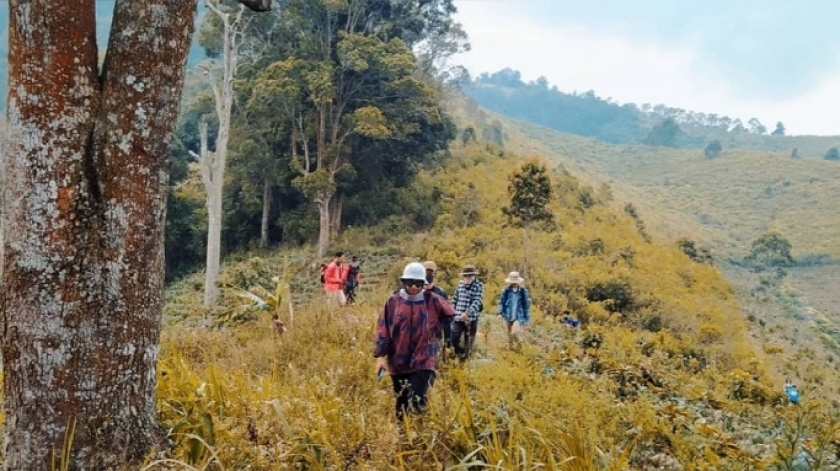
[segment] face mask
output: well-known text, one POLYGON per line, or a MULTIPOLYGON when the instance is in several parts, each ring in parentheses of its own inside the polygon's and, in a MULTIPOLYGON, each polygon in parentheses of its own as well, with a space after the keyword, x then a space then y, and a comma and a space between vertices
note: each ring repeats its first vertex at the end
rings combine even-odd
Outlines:
POLYGON ((434 274, 427 274, 426 276, 426 280, 429 284, 433 283, 434 279, 434 274))

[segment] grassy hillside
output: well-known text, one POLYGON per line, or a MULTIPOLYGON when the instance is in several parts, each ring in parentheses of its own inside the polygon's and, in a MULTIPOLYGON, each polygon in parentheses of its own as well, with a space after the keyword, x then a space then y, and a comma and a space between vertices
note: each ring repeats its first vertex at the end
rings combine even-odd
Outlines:
MULTIPOLYGON (((785 407, 778 376, 762 339, 750 337, 730 287, 714 267, 693 262, 675 248, 647 242, 633 219, 610 208, 610 194, 587 186, 565 172, 552 174, 555 192, 551 208, 559 224, 555 231, 532 233, 528 249, 528 284, 534 299, 533 326, 522 349, 510 351, 493 313, 505 272, 523 266, 522 230, 504 227, 501 208, 506 202, 507 177, 520 161, 516 155, 491 145, 473 144, 454 150, 452 161, 441 171, 422 174, 413 191, 419 196, 441 192, 435 226, 426 234, 408 234, 396 218, 374 229, 346 231, 335 246, 366 258, 361 304, 345 309, 327 309, 320 299, 314 261, 308 249, 248 254, 227 264, 224 281, 242 289, 259 284, 273 291, 276 275, 283 301, 280 313, 290 330, 278 338, 272 331, 268 312, 252 313, 253 320, 212 329, 198 327, 205 312, 200 306, 201 273, 169 288, 160 373, 159 410, 175 444, 175 458, 201 469, 537 469, 560 470, 643 469, 765 469, 791 462, 804 449, 826 466, 836 461, 829 453, 836 423, 822 415, 828 411, 810 379, 800 384, 809 407, 785 407), (434 385, 430 415, 401 433, 394 421, 389 381, 375 382, 371 355, 376 315, 406 261, 429 257, 438 261, 440 283, 451 291, 463 263, 477 263, 486 283, 486 313, 481 321, 476 358, 462 365, 447 362, 434 385), (558 317, 567 311, 584 322, 580 330, 563 326, 558 317), (288 298, 293 300, 294 318, 286 308, 288 298)), ((222 313, 241 304, 231 295, 223 297, 222 313)), ((826 388, 837 384, 824 375, 820 380, 826 388)))
POLYGON ((718 248, 721 255, 742 257, 748 253, 751 242, 767 230, 779 230, 791 241, 795 256, 821 255, 840 256, 840 215, 834 209, 834 202, 840 193, 840 165, 836 162, 812 159, 795 159, 788 155, 754 151, 726 151, 717 159, 707 159, 700 150, 681 150, 643 146, 619 146, 561 133, 520 121, 505 120, 504 125, 512 145, 544 151, 558 162, 571 165, 597 180, 610 182, 626 192, 629 199, 650 210, 642 213, 645 218, 652 213, 673 216, 665 229, 669 235, 694 235, 699 228, 700 238, 718 248))
POLYGON ((460 116, 467 121, 492 122, 504 129, 505 145, 526 152, 536 151, 571 170, 595 187, 607 182, 616 198, 616 210, 632 202, 653 239, 668 243, 682 237, 688 237, 711 249, 733 286, 740 308, 740 317, 750 320, 750 336, 763 344, 765 350, 774 353, 773 365, 782 375, 802 379, 807 377, 821 396, 835 398, 837 377, 836 359, 840 356, 840 315, 836 308, 840 300, 840 241, 837 237, 840 221, 833 204, 840 192, 840 164, 821 160, 793 159, 789 155, 752 151, 724 151, 721 157, 708 161, 700 151, 678 150, 637 146, 614 146, 486 113, 476 120, 461 109, 460 116), (740 260, 749 252, 751 242, 763 232, 771 229, 781 231, 792 243, 794 255, 800 265, 778 273, 771 271, 755 273, 751 270, 728 265, 727 260, 740 260), (830 256, 816 264, 811 264, 821 253, 830 256))

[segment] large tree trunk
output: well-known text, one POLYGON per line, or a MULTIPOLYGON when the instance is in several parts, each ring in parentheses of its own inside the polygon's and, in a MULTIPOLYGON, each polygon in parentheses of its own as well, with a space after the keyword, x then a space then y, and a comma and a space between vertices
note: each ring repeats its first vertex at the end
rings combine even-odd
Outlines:
POLYGON ((206 123, 202 123, 201 164, 203 180, 207 192, 208 224, 206 268, 204 307, 215 307, 219 292, 218 281, 220 269, 222 220, 223 216, 223 190, 227 150, 230 134, 230 126, 233 97, 233 86, 237 65, 238 53, 236 39, 241 33, 238 28, 242 11, 231 20, 231 15, 219 10, 217 0, 205 1, 205 5, 220 18, 223 24, 222 72, 221 85, 208 73, 214 94, 215 108, 219 123, 214 152, 208 151, 206 139, 206 123))
POLYGON ((163 235, 168 177, 168 144, 180 103, 185 62, 193 29, 195 0, 124 0, 117 2, 109 45, 101 76, 97 72, 95 0, 10 0, 8 142, 5 164, 7 180, 4 190, 4 280, 2 290, 5 437, 4 450, 5 470, 49 470, 51 454, 60 452, 64 439, 72 439, 71 469, 115 469, 118 461, 138 462, 157 444, 164 435, 155 418, 155 374, 163 300, 164 263, 163 235))
POLYGON ((207 189, 208 228, 205 279, 205 289, 203 302, 204 306, 210 307, 214 307, 219 294, 218 282, 220 271, 221 247, 221 239, 223 202, 221 185, 210 185, 207 189))
POLYGON ((329 247, 330 239, 330 221, 330 203, 331 198, 326 196, 322 199, 318 199, 316 202, 319 209, 319 234, 317 251, 317 255, 319 258, 325 256, 329 247))
POLYGON ((341 226, 341 222, 343 203, 343 197, 340 193, 333 196, 331 201, 330 222, 331 235, 336 235, 340 233, 341 226))
POLYGON ((264 180, 263 203, 261 223, 261 242, 263 247, 268 247, 270 242, 269 237, 269 229, 272 199, 272 187, 273 187, 271 178, 267 176, 264 180))

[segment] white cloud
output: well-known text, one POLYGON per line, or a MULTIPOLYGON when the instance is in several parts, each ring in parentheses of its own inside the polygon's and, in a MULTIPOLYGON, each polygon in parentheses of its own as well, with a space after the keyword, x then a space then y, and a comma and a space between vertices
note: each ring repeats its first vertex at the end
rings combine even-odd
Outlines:
MULTIPOLYGON (((696 111, 711 112, 745 120, 756 116, 771 130, 777 121, 783 121, 789 134, 840 134, 840 121, 835 108, 840 101, 840 75, 828 76, 806 93, 783 100, 767 97, 762 99, 744 98, 747 93, 741 92, 690 41, 673 44, 653 44, 640 39, 608 34, 579 26, 547 25, 527 15, 525 9, 517 7, 517 2, 472 1, 458 0, 459 18, 470 37, 473 50, 455 59, 475 74, 498 71, 506 66, 520 71, 524 81, 533 80, 542 75, 564 92, 593 90, 600 96, 622 102, 662 104, 696 111)), ((538 8, 534 7, 529 10, 532 15, 538 8)))

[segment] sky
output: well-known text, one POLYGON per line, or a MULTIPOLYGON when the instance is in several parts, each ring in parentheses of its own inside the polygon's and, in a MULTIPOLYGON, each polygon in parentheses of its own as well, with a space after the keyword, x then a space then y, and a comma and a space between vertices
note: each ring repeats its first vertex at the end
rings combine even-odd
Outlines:
POLYGON ((756 116, 770 131, 781 120, 790 134, 840 135, 840 37, 837 20, 840 16, 840 2, 833 0, 762 0, 453 0, 459 11, 457 17, 470 37, 471 51, 455 57, 453 62, 466 66, 473 76, 507 67, 520 71, 525 82, 544 77, 563 92, 594 90, 598 96, 622 103, 659 104, 748 120, 756 116))

